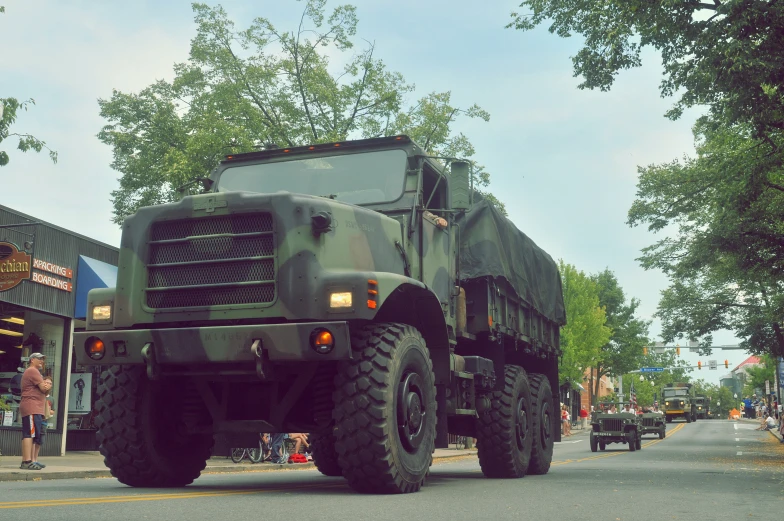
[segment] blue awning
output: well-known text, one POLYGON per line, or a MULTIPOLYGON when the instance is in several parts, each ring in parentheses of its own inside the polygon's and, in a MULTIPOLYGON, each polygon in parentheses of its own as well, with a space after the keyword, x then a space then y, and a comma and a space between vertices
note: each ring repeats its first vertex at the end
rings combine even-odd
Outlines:
POLYGON ((87 298, 89 290, 97 288, 116 287, 117 271, 117 267, 101 261, 80 255, 78 262, 76 288, 76 297, 74 314, 74 318, 85 320, 87 313, 87 298))

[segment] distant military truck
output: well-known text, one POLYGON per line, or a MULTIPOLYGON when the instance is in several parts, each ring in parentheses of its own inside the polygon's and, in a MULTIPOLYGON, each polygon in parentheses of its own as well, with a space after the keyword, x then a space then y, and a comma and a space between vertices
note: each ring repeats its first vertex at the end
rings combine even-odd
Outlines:
POLYGON ((667 424, 678 418, 684 418, 688 424, 696 420, 696 408, 694 404, 695 396, 693 384, 689 383, 671 383, 662 388, 663 407, 661 408, 665 415, 667 424))
POLYGON ((666 423, 664 414, 659 411, 654 412, 650 410, 644 409, 642 414, 640 414, 641 426, 641 434, 643 435, 652 433, 657 434, 660 439, 664 439, 666 436, 666 423))
POLYGON ((325 475, 342 475, 357 492, 405 493, 419 490, 428 474, 434 448, 447 448, 450 434, 477 438, 479 463, 485 475, 500 479, 547 473, 561 430, 557 408, 559 329, 566 319, 557 263, 469 186, 469 163, 455 159, 444 165, 404 135, 261 151, 228 156, 202 183, 205 193, 187 196, 174 203, 141 208, 123 223, 117 287, 89 292, 87 330, 74 335, 78 364, 104 367, 96 403, 97 438, 108 468, 122 483, 139 487, 175 487, 189 484, 201 474, 216 442, 224 447, 255 447, 262 432, 306 432, 311 434, 315 466, 325 475))
MULTIPOLYGON (((641 420, 636 413, 609 412, 613 403, 609 402, 599 403, 599 408, 592 414, 591 421, 592 427, 589 437, 591 451, 605 450, 607 445, 613 443, 626 444, 629 451, 641 450, 642 424, 641 420)), ((616 410, 620 411, 626 403, 622 402, 615 402, 616 410)))
POLYGON ((708 419, 708 400, 706 396, 702 395, 696 395, 693 400, 694 414, 694 419, 708 419))

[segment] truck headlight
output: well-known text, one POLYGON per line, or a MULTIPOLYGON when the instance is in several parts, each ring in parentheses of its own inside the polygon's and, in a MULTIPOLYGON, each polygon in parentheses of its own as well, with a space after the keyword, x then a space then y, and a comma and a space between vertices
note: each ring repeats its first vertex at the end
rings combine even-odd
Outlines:
POLYGON ((669 402, 667 401, 665 401, 665 405, 668 406, 669 404, 669 402))
POLYGON ((352 292, 335 292, 330 294, 330 308, 352 308, 352 292))
POLYGON ((112 309, 111 305, 101 305, 99 306, 94 306, 92 309, 92 321, 98 322, 103 321, 107 321, 111 319, 111 313, 112 309))

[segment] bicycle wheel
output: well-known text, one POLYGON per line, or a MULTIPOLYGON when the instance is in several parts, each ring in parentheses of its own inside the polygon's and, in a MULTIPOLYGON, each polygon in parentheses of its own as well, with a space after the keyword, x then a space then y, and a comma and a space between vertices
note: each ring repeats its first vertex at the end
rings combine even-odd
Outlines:
POLYGON ((258 463, 262 461, 263 457, 263 452, 260 446, 259 448, 248 449, 248 457, 252 463, 258 463))
POLYGON ((231 456, 232 461, 235 463, 240 463, 245 456, 246 449, 240 448, 234 448, 236 449, 232 449, 231 456))

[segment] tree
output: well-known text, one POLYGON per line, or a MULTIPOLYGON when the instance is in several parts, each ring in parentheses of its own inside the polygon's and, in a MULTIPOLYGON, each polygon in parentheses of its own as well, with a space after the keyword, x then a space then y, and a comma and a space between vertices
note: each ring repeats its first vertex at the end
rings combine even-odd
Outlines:
POLYGON ((599 3, 593 0, 525 0, 519 5, 531 11, 522 14, 512 13, 513 21, 506 26, 528 31, 548 20, 550 32, 566 38, 575 33, 585 36, 584 45, 573 59, 574 74, 583 78, 580 88, 609 90, 620 71, 642 65, 641 51, 646 47, 654 48, 661 56, 664 73, 660 88, 663 97, 681 95, 667 115, 674 119, 680 116, 685 108, 700 105, 708 106, 713 119, 728 124, 751 123, 758 137, 784 128, 784 98, 781 93, 784 64, 780 58, 784 50, 784 41, 779 37, 784 31, 784 5, 780 2, 713 0, 654 1, 646 0, 609 0, 599 3))
POLYGON ((594 365, 599 355, 600 348, 608 342, 612 332, 606 325, 606 314, 599 301, 599 290, 596 283, 582 271, 578 271, 574 266, 559 260, 559 270, 561 275, 567 324, 561 328, 560 338, 561 342, 562 356, 559 366, 559 380, 561 384, 568 382, 581 382, 586 369, 594 365))
POLYGON ((639 368, 643 360, 643 347, 649 344, 648 334, 649 322, 635 316, 640 303, 639 300, 633 298, 627 304, 625 295, 615 276, 608 268, 590 278, 598 288, 599 305, 605 309, 606 317, 606 324, 612 332, 607 343, 601 346, 594 367, 596 374, 595 387, 593 391, 593 396, 598 396, 601 378, 606 375, 618 376, 639 368))
POLYGON ((586 37, 584 46, 573 60, 575 75, 583 78, 580 88, 609 90, 620 71, 641 65, 641 50, 648 46, 660 52, 665 75, 660 88, 663 97, 680 96, 667 116, 676 120, 687 107, 706 106, 709 114, 699 119, 695 128, 698 158, 640 169, 637 198, 629 213, 629 225, 648 224, 651 231, 666 231, 671 224, 678 227, 678 237, 664 239, 644 250, 641 262, 645 268, 660 268, 671 277, 671 286, 664 293, 657 312, 662 319, 665 339, 704 336, 705 345, 710 345, 712 331, 732 328, 752 352, 784 353, 782 278, 784 271, 784 230, 781 226, 784 209, 784 98, 781 94, 784 63, 780 58, 784 49, 784 4, 779 2, 707 1, 652 2, 647 0, 610 0, 601 4, 588 0, 526 0, 520 5, 531 9, 531 13, 515 14, 509 27, 527 30, 551 19, 550 31, 567 38, 573 31, 586 37))
POLYGON ((764 393, 766 381, 770 382, 771 389, 774 388, 776 364, 776 359, 768 355, 761 356, 761 365, 754 367, 747 367, 747 376, 744 383, 743 394, 750 396, 760 390, 764 393))
MULTIPOLYGON (((31 98, 21 102, 12 96, 5 98, 0 98, 0 144, 8 138, 13 137, 18 138, 17 145, 17 149, 23 152, 31 151, 40 152, 44 149, 48 151, 50 159, 55 163, 57 162, 57 152, 49 148, 45 142, 30 134, 11 132, 10 129, 11 125, 15 123, 20 110, 27 111, 29 105, 34 105, 35 101, 31 98)), ((5 166, 9 163, 10 159, 8 153, 0 149, 0 167, 5 166)), ((0 5, 0 14, 5 13, 5 7, 0 5)))
POLYGON ((645 269, 660 269, 670 278, 671 284, 662 294, 657 313, 662 320, 662 337, 666 342, 677 338, 701 338, 707 348, 712 342, 711 332, 723 329, 733 330, 743 340, 742 345, 751 352, 784 354, 784 287, 781 283, 784 267, 784 179, 779 156, 770 144, 752 139, 751 130, 740 127, 718 128, 700 121, 695 127, 698 157, 640 168, 637 197, 628 214, 628 225, 633 226, 646 224, 651 232, 667 231, 671 235, 643 249, 639 260, 645 269))
MULTIPOLYGON (((247 29, 237 30, 224 9, 194 2, 193 7, 197 28, 187 62, 174 65, 175 77, 172 82, 158 81, 134 95, 114 90, 110 100, 99 99, 100 113, 108 122, 98 135, 100 140, 114 149, 112 167, 121 173, 120 188, 112 193, 115 222, 119 223, 139 207, 173 200, 177 187, 207 174, 225 154, 251 151, 271 142, 285 147, 407 133, 429 153, 440 156, 471 158, 476 152, 467 137, 452 130, 458 117, 489 119, 489 114, 475 104, 465 109, 452 103, 450 91, 429 93, 410 105, 406 96, 415 90, 399 73, 390 71, 376 56, 373 43, 350 58, 341 72, 333 74, 325 49, 333 53, 350 53, 358 22, 355 8, 349 5, 337 6, 328 17, 325 11, 326 0, 306 0, 298 28, 283 32, 265 18, 256 18, 247 29)), ((489 175, 480 165, 474 164, 474 186, 479 189, 489 185, 489 175)))

